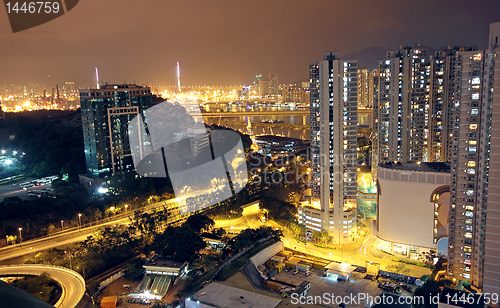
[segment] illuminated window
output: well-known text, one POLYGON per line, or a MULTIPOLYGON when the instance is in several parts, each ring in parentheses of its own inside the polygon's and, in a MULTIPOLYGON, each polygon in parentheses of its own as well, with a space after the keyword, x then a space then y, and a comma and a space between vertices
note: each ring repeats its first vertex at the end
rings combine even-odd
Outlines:
POLYGON ((475 169, 468 169, 467 172, 469 174, 475 174, 475 169))
POLYGON ((466 232, 464 236, 466 237, 464 238, 472 238, 472 233, 470 232, 466 232))
POLYGON ((470 124, 469 127, 469 129, 473 130, 477 129, 477 124, 470 124))
POLYGON ((465 214, 466 217, 473 217, 473 212, 469 211, 466 211, 465 214))
POLYGON ((478 113, 478 109, 472 109, 471 111, 471 115, 477 115, 478 113))
POLYGON ((467 166, 471 167, 475 167, 476 164, 475 161, 468 161, 467 166))
POLYGON ((479 98, 479 93, 472 93, 472 99, 474 100, 478 100, 479 98))
POLYGON ((478 77, 474 77, 472 80, 472 84, 476 85, 479 84, 480 84, 480 78, 478 77))
POLYGON ((477 141, 475 140, 469 140, 469 144, 474 145, 478 144, 477 143, 477 141))

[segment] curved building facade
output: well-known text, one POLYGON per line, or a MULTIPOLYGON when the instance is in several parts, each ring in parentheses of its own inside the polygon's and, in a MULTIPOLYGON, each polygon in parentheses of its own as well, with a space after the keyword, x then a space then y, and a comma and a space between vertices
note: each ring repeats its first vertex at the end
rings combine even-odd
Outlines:
MULTIPOLYGON (((376 224, 374 228, 374 233, 378 238, 378 249, 391 254, 417 259, 432 249, 437 249, 439 254, 438 242, 447 240, 448 234, 450 187, 450 181, 451 177, 449 164, 443 163, 387 163, 378 165, 378 195, 376 224)), ((443 251, 446 252, 447 245, 443 251)))

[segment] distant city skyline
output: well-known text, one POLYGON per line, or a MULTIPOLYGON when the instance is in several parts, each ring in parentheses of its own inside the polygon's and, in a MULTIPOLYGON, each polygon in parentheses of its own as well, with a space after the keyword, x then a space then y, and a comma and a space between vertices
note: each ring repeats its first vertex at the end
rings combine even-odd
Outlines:
POLYGON ((485 2, 478 5, 472 1, 430 1, 408 2, 393 1, 375 2, 353 1, 339 3, 330 1, 267 1, 235 2, 231 1, 211 2, 195 1, 170 3, 164 2, 105 1, 89 0, 81 3, 66 15, 32 29, 13 34, 5 14, 0 21, 0 38, 3 47, 0 53, 0 83, 26 84, 33 82, 50 85, 74 80, 77 87, 94 83, 94 67, 99 67, 101 80, 105 82, 162 85, 176 85, 176 62, 180 61, 182 85, 221 85, 250 84, 254 75, 274 72, 280 76, 280 83, 287 84, 308 80, 308 62, 322 52, 328 50, 337 50, 342 57, 368 47, 379 46, 387 50, 411 43, 418 43, 436 49, 450 45, 467 45, 485 49, 489 23, 498 21, 499 2, 485 2))

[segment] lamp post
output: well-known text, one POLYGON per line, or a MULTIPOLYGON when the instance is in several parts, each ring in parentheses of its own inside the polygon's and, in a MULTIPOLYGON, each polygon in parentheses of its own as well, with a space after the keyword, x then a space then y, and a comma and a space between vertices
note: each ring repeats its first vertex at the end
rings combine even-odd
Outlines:
POLYGON ((79 222, 79 230, 81 227, 81 218, 82 214, 80 213, 78 214, 79 222))
POLYGON ((126 203, 124 207, 125 207, 125 212, 127 212, 128 205, 126 203))
POLYGON ((65 221, 61 220, 61 224, 62 232, 64 229, 64 222, 65 221))
POLYGON ((6 246, 8 246, 8 235, 6 235, 6 246))
POLYGON ((21 244, 22 242, 22 228, 17 229, 19 230, 20 238, 21 244))

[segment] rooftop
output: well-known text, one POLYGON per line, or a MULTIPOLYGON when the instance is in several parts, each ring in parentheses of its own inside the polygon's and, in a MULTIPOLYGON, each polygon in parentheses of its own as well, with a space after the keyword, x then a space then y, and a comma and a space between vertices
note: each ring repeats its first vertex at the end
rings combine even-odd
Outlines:
POLYGON ((162 257, 154 257, 143 265, 145 266, 164 267, 177 268, 181 268, 185 262, 174 261, 173 259, 162 257))
POLYGON ((411 163, 402 163, 398 162, 396 163, 390 162, 386 162, 388 163, 383 163, 379 164, 379 167, 396 170, 420 171, 423 172, 437 172, 450 173, 451 169, 450 168, 450 162, 433 162, 411 163))
POLYGON ((256 307, 263 308, 272 308, 277 306, 282 301, 279 299, 249 291, 217 283, 211 283, 200 290, 184 302, 188 308, 197 307, 196 302, 198 301, 203 304, 208 304, 223 308, 231 308, 235 307, 246 308, 256 307))

